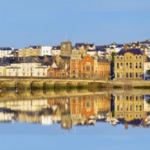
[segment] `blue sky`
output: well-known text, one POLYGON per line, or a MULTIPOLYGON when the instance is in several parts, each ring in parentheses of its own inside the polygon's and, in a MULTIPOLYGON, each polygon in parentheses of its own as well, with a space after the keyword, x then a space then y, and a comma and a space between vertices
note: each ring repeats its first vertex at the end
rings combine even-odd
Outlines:
POLYGON ((66 35, 71 41, 73 45, 77 42, 83 42, 94 43, 97 45, 109 44, 113 42, 122 43, 141 40, 150 39, 150 32, 149 28, 150 24, 150 1, 148 0, 94 0, 40 0, 4 0, 6 1, 0 0, 0 4, 1 8, 0 11, 1 27, 0 46, 13 46, 16 48, 23 48, 27 46, 36 44, 47 45, 58 45, 62 41, 66 41, 66 35))
POLYGON ((43 150, 56 149, 77 150, 77 149, 81 150, 85 149, 90 150, 92 149, 97 150, 118 150, 116 149, 127 150, 125 149, 131 150, 135 149, 137 150, 146 149, 149 147, 149 143, 150 129, 144 129, 143 127, 139 128, 133 128, 132 129, 130 125, 128 130, 124 129, 124 125, 118 125, 114 127, 108 123, 96 123, 96 125, 87 127, 86 126, 76 127, 73 126, 72 130, 69 133, 65 130, 61 130, 61 124, 54 124, 51 126, 45 126, 33 124, 25 123, 19 123, 15 122, 14 124, 0 124, 0 141, 1 149, 6 150, 31 150, 35 149, 38 150, 45 149, 43 150))

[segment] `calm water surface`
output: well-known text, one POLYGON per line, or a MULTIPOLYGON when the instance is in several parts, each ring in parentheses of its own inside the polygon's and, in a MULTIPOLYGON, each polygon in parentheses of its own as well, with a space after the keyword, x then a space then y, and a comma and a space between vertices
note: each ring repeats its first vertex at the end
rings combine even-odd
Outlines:
POLYGON ((0 133, 1 149, 12 149, 16 150, 25 149, 76 149, 99 149, 97 150, 106 149, 139 149, 148 148, 149 144, 150 130, 150 101, 149 103, 150 95, 148 91, 135 90, 137 91, 115 91, 109 92, 107 91, 91 93, 87 91, 67 93, 63 91, 56 93, 49 92, 48 95, 44 91, 41 96, 39 92, 23 93, 7 92, 1 93, 0 104, 0 133))

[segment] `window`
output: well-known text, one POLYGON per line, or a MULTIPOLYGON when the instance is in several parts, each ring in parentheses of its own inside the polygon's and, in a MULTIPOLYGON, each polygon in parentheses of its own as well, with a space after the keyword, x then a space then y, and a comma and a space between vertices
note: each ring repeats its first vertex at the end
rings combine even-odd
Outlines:
POLYGON ((141 56, 139 56, 139 59, 141 59, 141 56))
POLYGON ((128 73, 126 73, 126 78, 128 78, 128 73))
POLYGON ((138 100, 138 96, 136 96, 136 100, 138 100))
POLYGON ((119 70, 119 63, 117 63, 117 67, 119 70))
POLYGON ((136 112, 138 109, 138 105, 136 105, 136 112))
POLYGON ((130 59, 132 59, 132 56, 130 56, 130 59))
POLYGON ((132 63, 130 63, 130 68, 132 68, 132 63))
POLYGON ((132 73, 130 73, 130 79, 132 77, 132 73))
POLYGON ((132 100, 132 96, 130 96, 130 100, 132 100))
POLYGON ((126 100, 128 100, 128 96, 126 96, 126 100))
POLYGON ((128 59, 128 56, 126 56, 126 59, 128 59))
POLYGON ((137 62, 135 68, 138 68, 138 64, 137 62))
POLYGON ((130 111, 132 111, 132 105, 130 105, 130 111))
POLYGON ((138 59, 137 55, 136 58, 137 59, 138 59))
POLYGON ((123 63, 121 63, 121 66, 123 66, 123 63))
POLYGON ((122 55, 120 58, 123 59, 122 55))
POLYGON ((83 67, 83 71, 85 71, 85 67, 83 67))
POLYGON ((119 78, 119 73, 117 73, 117 78, 119 78))
POLYGON ((142 106, 140 104, 139 108, 140 112, 142 110, 142 106))
POLYGON ((93 67, 91 67, 91 71, 93 71, 93 67))
POLYGON ((119 59, 119 57, 116 58, 119 59))
POLYGON ((117 109, 119 112, 119 105, 117 105, 117 109))
POLYGON ((90 67, 88 65, 86 68, 86 71, 90 71, 90 67))
POLYGON ((45 73, 43 73, 43 76, 45 76, 45 73))
POLYGON ((128 68, 128 63, 126 63, 126 68, 128 68))
POLYGON ((139 64, 139 68, 142 68, 141 63, 139 64))
POLYGON ((136 79, 138 77, 138 73, 136 73, 136 79))

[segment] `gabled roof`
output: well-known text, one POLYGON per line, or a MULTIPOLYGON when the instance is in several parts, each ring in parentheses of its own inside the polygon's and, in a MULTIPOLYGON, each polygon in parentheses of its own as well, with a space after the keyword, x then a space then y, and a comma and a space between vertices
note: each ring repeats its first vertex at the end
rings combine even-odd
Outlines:
POLYGON ((86 47, 88 45, 91 47, 95 46, 94 45, 94 43, 92 44, 88 44, 87 42, 87 44, 83 43, 75 43, 75 47, 80 47, 82 46, 86 47))
POLYGON ((55 68, 59 68, 58 67, 55 62, 52 64, 52 68, 57 69, 55 68))
POLYGON ((128 50, 123 49, 119 51, 116 55, 123 55, 128 52, 133 53, 135 55, 143 55, 142 51, 140 50, 142 49, 126 49, 128 50))

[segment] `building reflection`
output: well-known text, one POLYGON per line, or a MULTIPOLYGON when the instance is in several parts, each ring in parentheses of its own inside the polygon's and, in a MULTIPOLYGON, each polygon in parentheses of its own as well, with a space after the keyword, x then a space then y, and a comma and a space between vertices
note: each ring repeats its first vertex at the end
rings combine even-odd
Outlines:
POLYGON ((62 129, 66 129, 68 130, 72 129, 72 126, 93 126, 97 123, 106 122, 104 123, 109 123, 114 126, 116 126, 120 124, 124 125, 125 129, 128 129, 129 126, 134 127, 140 127, 142 126, 146 128, 150 127, 150 106, 149 101, 150 97, 145 95, 135 93, 126 92, 119 94, 113 94, 113 100, 114 106, 112 106, 111 95, 107 93, 99 95, 90 95, 76 96, 68 97, 66 96, 50 98, 23 100, 6 100, 0 101, 0 122, 14 122, 15 119, 20 122, 35 123, 46 125, 60 124, 62 129), (112 107, 114 107, 112 112, 112 107))

